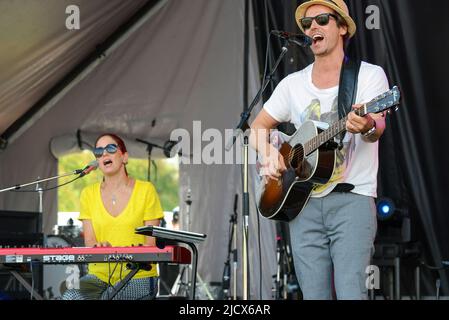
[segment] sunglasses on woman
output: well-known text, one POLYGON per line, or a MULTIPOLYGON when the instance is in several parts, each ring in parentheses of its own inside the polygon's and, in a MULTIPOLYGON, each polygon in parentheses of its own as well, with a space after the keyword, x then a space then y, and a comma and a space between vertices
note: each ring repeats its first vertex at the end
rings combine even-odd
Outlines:
POLYGON ((108 144, 107 146, 103 147, 97 147, 93 149, 93 153, 96 158, 99 158, 103 156, 104 152, 105 151, 109 153, 109 154, 113 154, 117 152, 118 148, 119 147, 115 144, 108 144))
POLYGON ((318 25, 322 26, 326 26, 329 22, 331 16, 332 17, 336 20, 337 20, 337 16, 331 13, 324 13, 313 17, 305 17, 301 19, 300 20, 301 26, 302 26, 304 30, 306 30, 310 28, 314 20, 316 21, 318 25))

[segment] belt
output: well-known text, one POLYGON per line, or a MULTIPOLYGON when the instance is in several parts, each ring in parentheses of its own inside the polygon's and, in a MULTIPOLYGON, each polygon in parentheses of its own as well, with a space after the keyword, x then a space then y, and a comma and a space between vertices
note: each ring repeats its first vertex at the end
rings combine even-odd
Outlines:
POLYGON ((349 192, 354 189, 354 185, 347 183, 340 183, 335 186, 335 188, 330 192, 334 192, 345 193, 349 192))

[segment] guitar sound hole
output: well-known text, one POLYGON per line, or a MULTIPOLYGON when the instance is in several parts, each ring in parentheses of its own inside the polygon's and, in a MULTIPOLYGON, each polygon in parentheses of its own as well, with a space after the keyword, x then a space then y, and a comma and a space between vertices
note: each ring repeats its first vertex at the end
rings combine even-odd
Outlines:
POLYGON ((297 145, 293 148, 292 149, 291 154, 289 160, 290 158, 290 166, 295 169, 298 169, 300 166, 304 158, 304 149, 302 145, 297 145))

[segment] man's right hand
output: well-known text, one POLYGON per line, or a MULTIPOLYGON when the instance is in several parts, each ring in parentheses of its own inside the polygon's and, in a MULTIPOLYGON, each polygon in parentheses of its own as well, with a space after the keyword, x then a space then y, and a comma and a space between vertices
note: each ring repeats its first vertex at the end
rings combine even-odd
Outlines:
POLYGON ((268 155, 262 156, 261 169, 261 174, 264 178, 266 184, 270 179, 273 180, 278 181, 281 176, 283 172, 287 170, 283 157, 276 148, 270 145, 268 155))
POLYGON ((259 154, 261 159, 260 164, 261 164, 260 173, 263 177, 265 184, 270 179, 278 181, 281 176, 282 172, 286 171, 287 169, 283 158, 277 149, 272 145, 267 142, 270 140, 270 130, 280 124, 279 122, 270 115, 269 115, 263 108, 254 121, 251 126, 250 144, 259 154))

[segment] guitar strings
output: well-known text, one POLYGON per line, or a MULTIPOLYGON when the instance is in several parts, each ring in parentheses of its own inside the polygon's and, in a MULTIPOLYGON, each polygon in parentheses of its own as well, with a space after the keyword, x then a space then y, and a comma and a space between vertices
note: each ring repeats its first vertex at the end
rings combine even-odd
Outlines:
MULTIPOLYGON (((345 123, 348 118, 348 114, 346 117, 341 119, 333 124, 330 128, 324 131, 307 142, 299 150, 295 150, 296 148, 292 148, 292 151, 290 151, 288 157, 289 163, 292 163, 294 157, 298 157, 303 158, 304 156, 304 151, 307 147, 309 148, 315 144, 320 142, 320 139, 316 140, 318 137, 326 136, 327 132, 332 131, 345 123)), ((371 107, 371 103, 366 103, 359 109, 352 111, 359 116, 363 116, 369 113, 368 111, 371 107), (366 112, 361 112, 364 108, 366 112)), ((312 149, 318 149, 323 143, 320 144, 320 145, 312 149)), ((372 100, 376 102, 376 99, 372 100)), ((339 134, 337 133, 334 137, 339 134)), ((383 111, 386 109, 384 107, 383 111)), ((330 140, 332 138, 326 140, 330 140)))
MULTIPOLYGON (((320 142, 317 138, 321 137, 326 136, 327 132, 331 131, 335 129, 333 124, 333 126, 332 127, 325 131, 324 131, 310 140, 303 145, 303 148, 292 148, 292 152, 291 150, 289 153, 288 159, 290 164, 292 162, 294 157, 298 157, 300 158, 304 157, 304 150, 310 148, 312 144, 313 145, 320 142)), ((344 118, 335 123, 340 125, 347 120, 347 117, 344 118)), ((320 148, 318 146, 316 149, 320 148)), ((321 143, 320 146, 322 145, 321 143)))

